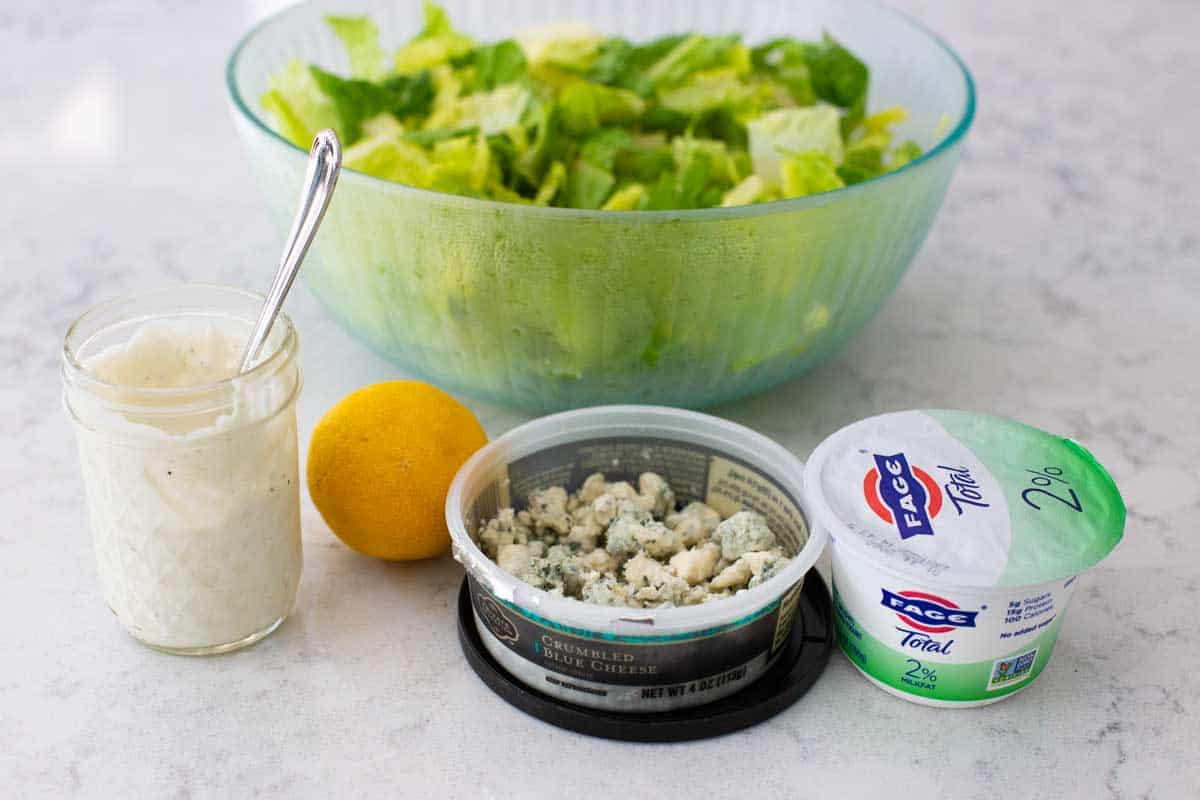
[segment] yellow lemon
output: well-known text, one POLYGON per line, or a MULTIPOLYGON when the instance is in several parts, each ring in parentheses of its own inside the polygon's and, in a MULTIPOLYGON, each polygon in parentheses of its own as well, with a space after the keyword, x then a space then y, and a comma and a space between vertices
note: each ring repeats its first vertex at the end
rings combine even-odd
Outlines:
POLYGON ((452 477, 469 456, 487 442, 486 434, 472 412, 448 394, 428 384, 416 381, 394 381, 375 384, 353 392, 328 411, 314 429, 308 454, 307 479, 312 500, 330 528, 346 545, 365 554, 388 560, 415 560, 439 555, 449 549, 450 539, 444 518, 444 503, 452 477))

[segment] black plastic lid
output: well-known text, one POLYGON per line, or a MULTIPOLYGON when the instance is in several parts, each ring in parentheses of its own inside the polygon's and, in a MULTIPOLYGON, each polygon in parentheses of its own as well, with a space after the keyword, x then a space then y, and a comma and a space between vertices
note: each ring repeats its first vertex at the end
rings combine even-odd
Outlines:
POLYGON ((813 685, 828 662, 834 643, 830 594, 816 569, 806 575, 791 638, 783 653, 767 673, 744 690, 704 706, 661 712, 620 713, 579 706, 538 693, 507 673, 486 650, 477 631, 466 582, 461 587, 458 605, 458 634, 463 651, 472 668, 491 689, 515 707, 539 719, 562 728, 598 737, 638 742, 675 742, 713 737, 750 727, 775 715, 792 705, 813 685))

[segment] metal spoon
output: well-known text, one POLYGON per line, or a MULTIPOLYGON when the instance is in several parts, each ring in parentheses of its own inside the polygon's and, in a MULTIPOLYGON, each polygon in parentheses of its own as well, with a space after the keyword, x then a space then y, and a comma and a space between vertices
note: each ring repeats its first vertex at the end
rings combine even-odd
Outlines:
POLYGON ((310 152, 304 188, 293 224, 277 271, 242 358, 239 374, 247 372, 257 359, 296 276, 328 206, 340 172, 341 148, 337 135, 331 130, 322 130, 315 138, 310 152))

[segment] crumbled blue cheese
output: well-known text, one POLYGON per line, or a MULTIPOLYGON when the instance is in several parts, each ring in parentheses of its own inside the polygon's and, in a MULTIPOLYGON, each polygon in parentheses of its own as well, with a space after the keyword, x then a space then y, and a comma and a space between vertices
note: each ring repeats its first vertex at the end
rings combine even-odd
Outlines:
POLYGON ((728 561, 735 561, 747 553, 769 550, 775 546, 776 540, 774 533, 768 528, 765 520, 755 512, 743 511, 735 514, 720 524, 715 531, 715 538, 719 540, 723 558, 728 561))
POLYGON ((535 587, 559 595, 602 605, 653 608, 710 602, 756 586, 776 575, 790 561, 762 516, 752 511, 741 511, 724 520, 716 510, 696 500, 677 510, 675 493, 662 477, 650 471, 639 476, 636 489, 628 481, 608 482, 600 472, 589 476, 574 494, 559 486, 531 492, 526 510, 504 509, 481 526, 476 537, 481 549, 503 569, 535 587))

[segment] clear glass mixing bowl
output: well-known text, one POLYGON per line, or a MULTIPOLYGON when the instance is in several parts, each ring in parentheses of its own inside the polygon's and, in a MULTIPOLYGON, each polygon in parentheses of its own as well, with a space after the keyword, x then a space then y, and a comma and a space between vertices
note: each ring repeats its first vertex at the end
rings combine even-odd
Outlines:
MULTIPOLYGON (((702 407, 766 389, 810 368, 850 339, 886 301, 922 243, 945 194, 975 109, 970 72, 947 45, 907 16, 866 0, 445 0, 444 5, 458 28, 483 40, 497 40, 519 29, 558 20, 582 20, 637 41, 673 32, 742 33, 748 44, 783 35, 816 38, 828 30, 871 67, 870 108, 904 105, 911 116, 898 133, 923 145, 927 154, 894 173, 831 193, 736 208, 651 212, 592 211, 534 207, 446 195, 346 171, 302 275, 307 285, 342 325, 377 353, 439 385, 492 401, 540 411, 616 402, 702 407)), ((420 29, 421 12, 418 0, 310 0, 271 16, 244 36, 229 60, 227 77, 234 119, 273 214, 286 231, 307 154, 275 133, 258 105, 270 76, 293 57, 348 73, 346 55, 321 18, 328 14, 368 14, 378 22, 385 46, 397 46, 420 29)))

